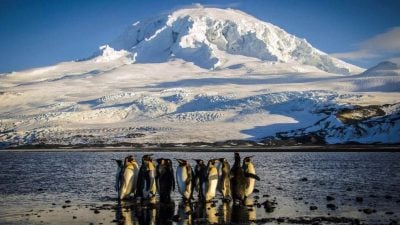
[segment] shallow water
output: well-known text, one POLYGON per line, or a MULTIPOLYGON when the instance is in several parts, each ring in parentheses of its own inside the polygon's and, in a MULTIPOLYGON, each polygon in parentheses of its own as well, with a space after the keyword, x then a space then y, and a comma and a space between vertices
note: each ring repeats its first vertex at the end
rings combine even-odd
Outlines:
MULTIPOLYGON (((116 165, 112 159, 121 158, 133 152, 0 152, 0 224, 119 224, 163 224, 250 223, 262 224, 267 223, 309 223, 314 219, 322 223, 350 223, 357 219, 366 224, 386 223, 399 220, 400 206, 400 153, 317 153, 313 152, 301 153, 279 153, 275 152, 241 153, 242 156, 255 155, 253 159, 257 173, 262 179, 255 186, 261 192, 253 194, 244 207, 226 203, 222 203, 221 196, 217 196, 215 204, 200 205, 196 203, 191 205, 183 204, 177 191, 173 192, 174 205, 149 204, 141 205, 132 201, 128 201, 118 205, 115 199, 114 184, 116 165), (269 212, 260 204, 268 200, 277 202, 275 210, 269 212), (333 210, 327 208, 327 204, 334 204, 337 208, 333 210), (365 208, 377 211, 370 214, 364 213, 365 208), (337 220, 329 218, 345 217, 350 220, 337 220), (363 202, 357 202, 355 197, 363 197, 363 202), (326 196, 332 196, 335 200, 327 201, 326 196), (310 210, 310 206, 317 206, 317 210, 310 210)), ((233 164, 233 153, 209 152, 157 152, 154 157, 194 159, 199 158, 205 159, 225 157, 233 164)), ((139 162, 144 152, 134 154, 139 162)))

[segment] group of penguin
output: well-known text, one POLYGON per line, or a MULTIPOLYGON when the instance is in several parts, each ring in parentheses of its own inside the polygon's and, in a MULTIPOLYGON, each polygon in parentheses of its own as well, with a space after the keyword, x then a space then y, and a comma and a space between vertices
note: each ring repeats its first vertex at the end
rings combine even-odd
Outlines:
MULTIPOLYGON (((235 159, 233 166, 231 168, 229 163, 225 158, 213 159, 209 160, 206 165, 202 159, 194 159, 196 164, 193 170, 188 160, 180 159, 175 159, 178 163, 176 171, 176 181, 179 193, 182 195, 184 201, 192 201, 195 190, 198 194, 199 201, 211 202, 215 197, 218 190, 222 195, 224 200, 227 201, 233 200, 239 202, 243 202, 253 192, 255 185, 255 181, 260 179, 256 174, 254 166, 251 159, 253 156, 244 157, 242 166, 240 156, 238 152, 234 153, 235 159)), ((156 167, 152 155, 144 155, 142 158, 142 163, 140 167, 133 156, 131 155, 125 158, 123 163, 122 160, 116 160, 118 165, 115 188, 118 193, 118 200, 124 200, 132 194, 134 198, 147 199, 155 199, 157 192, 162 203, 169 203, 171 200, 171 192, 175 190, 175 180, 172 160, 164 158, 158 158, 156 167)))

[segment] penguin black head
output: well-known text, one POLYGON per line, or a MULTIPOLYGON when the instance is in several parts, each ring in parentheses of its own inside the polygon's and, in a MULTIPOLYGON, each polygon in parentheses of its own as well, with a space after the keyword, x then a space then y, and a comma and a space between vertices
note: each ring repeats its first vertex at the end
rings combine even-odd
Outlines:
POLYGON ((251 162, 251 158, 255 156, 248 156, 244 158, 243 161, 244 163, 248 163, 251 162))
POLYGON ((235 160, 238 160, 236 159, 240 160, 240 154, 237 152, 234 153, 235 160))
POLYGON ((196 161, 197 164, 202 164, 205 162, 201 159, 194 159, 192 160, 196 161))
POLYGON ((130 162, 135 161, 135 158, 131 155, 130 155, 125 158, 125 162, 130 162))
POLYGON ((167 160, 163 158, 159 158, 156 160, 159 165, 161 165, 165 164, 167 160))
POLYGON ((188 162, 187 160, 180 159, 176 159, 178 162, 180 167, 181 166, 185 166, 189 163, 188 162))
POLYGON ((165 159, 167 163, 167 166, 171 168, 172 168, 172 161, 169 159, 165 159))
POLYGON ((226 159, 224 158, 219 158, 218 161, 222 163, 226 161, 226 159))
POLYGON ((148 155, 143 155, 142 158, 142 162, 147 161, 152 161, 152 160, 151 156, 154 154, 146 154, 148 155))
POLYGON ((208 166, 214 165, 212 166, 214 166, 216 161, 218 160, 216 159, 210 159, 208 162, 208 166))

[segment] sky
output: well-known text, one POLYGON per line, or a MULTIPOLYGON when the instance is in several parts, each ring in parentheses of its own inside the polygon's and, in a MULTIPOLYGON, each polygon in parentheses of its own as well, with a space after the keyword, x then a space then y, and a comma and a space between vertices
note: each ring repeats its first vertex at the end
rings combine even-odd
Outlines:
POLYGON ((383 60, 400 59, 400 0, 282 0, 204 1, 170 0, 148 1, 122 0, 118 1, 108 0, 0 0, 0 73, 23 70, 30 68, 52 65, 64 61, 71 61, 89 57, 98 50, 99 46, 109 43, 125 30, 129 25, 139 20, 148 18, 152 16, 198 3, 207 7, 232 8, 241 10, 262 20, 278 26, 290 33, 305 39, 315 47, 327 53, 346 61, 365 68, 373 66, 383 60))

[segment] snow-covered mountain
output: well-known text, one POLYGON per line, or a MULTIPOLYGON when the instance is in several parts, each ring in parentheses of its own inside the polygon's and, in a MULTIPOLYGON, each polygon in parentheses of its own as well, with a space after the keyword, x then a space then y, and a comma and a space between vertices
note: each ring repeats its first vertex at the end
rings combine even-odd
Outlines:
POLYGON ((264 143, 290 142, 345 143, 349 142, 370 143, 400 143, 400 127, 399 122, 400 76, 392 71, 398 71, 398 67, 385 63, 362 73, 362 69, 333 58, 314 48, 304 40, 298 38, 271 24, 264 22, 237 10, 208 8, 192 8, 179 10, 166 15, 135 23, 115 40, 104 46, 91 58, 74 62, 64 62, 56 65, 0 75, 0 147, 7 147, 33 144, 60 145, 105 145, 125 143, 166 143, 217 142, 229 140, 252 140, 264 143))
POLYGON ((114 49, 117 56, 122 51, 130 52, 134 62, 141 63, 152 63, 165 62, 174 58, 179 58, 206 69, 212 69, 223 68, 232 63, 236 55, 251 57, 270 62, 296 62, 306 65, 314 66, 321 70, 332 73, 350 74, 359 73, 362 69, 334 58, 314 48, 304 39, 300 39, 273 25, 259 20, 241 11, 230 9, 204 8, 192 8, 180 10, 154 18, 148 20, 136 22, 119 37, 108 46, 102 50, 101 55, 108 59, 110 49, 114 49))

